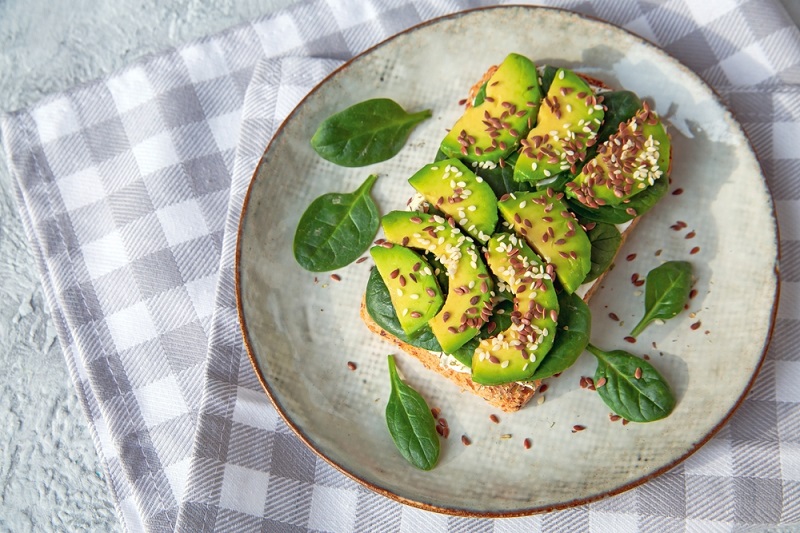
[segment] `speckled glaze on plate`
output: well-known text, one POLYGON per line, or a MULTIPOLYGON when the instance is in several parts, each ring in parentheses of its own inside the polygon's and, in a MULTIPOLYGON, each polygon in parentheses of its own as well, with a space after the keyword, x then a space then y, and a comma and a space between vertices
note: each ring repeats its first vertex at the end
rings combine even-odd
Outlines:
POLYGON ((701 79, 656 47, 616 27, 569 12, 545 8, 512 6, 474 10, 442 18, 401 33, 349 62, 319 85, 291 114, 268 147, 252 181, 241 220, 236 269, 239 312, 247 348, 256 373, 281 415, 304 442, 341 471, 381 494, 424 509, 469 516, 517 516, 578 505, 627 490, 673 467, 699 448, 726 422, 752 383, 761 364, 772 328, 778 290, 777 228, 771 199, 756 158, 738 123, 701 79), (672 191, 637 226, 593 301, 593 343, 606 349, 626 349, 649 358, 671 384, 679 403, 670 418, 649 424, 610 422, 608 409, 595 393, 579 387, 580 376, 593 376, 596 363, 588 352, 558 378, 549 379, 544 404, 533 403, 516 414, 502 414, 368 332, 357 316, 371 261, 339 270, 341 281, 303 271, 292 259, 292 235, 302 212, 320 193, 353 191, 371 172, 381 175, 372 193, 382 213, 403 208, 412 191, 406 179, 435 156, 440 139, 462 111, 456 103, 485 70, 513 51, 524 54, 538 63, 570 67, 647 98, 672 126, 674 160, 672 191), (403 151, 392 160, 360 169, 340 168, 317 157, 308 142, 320 121, 338 110, 372 97, 391 97, 410 111, 431 108, 434 116, 415 131, 403 151), (403 375, 447 420, 451 435, 443 443, 440 464, 429 473, 414 469, 397 453, 385 426, 384 411, 390 389, 386 355, 395 352, 403 375), (665 324, 650 326, 633 346, 623 340, 643 312, 643 291, 629 280, 672 258, 694 263, 697 293, 687 310, 665 324), (679 232, 669 228, 679 219, 688 225, 679 232), (500 423, 490 422, 490 414, 499 414, 500 423), (462 445, 461 435, 467 435, 472 445, 462 445))

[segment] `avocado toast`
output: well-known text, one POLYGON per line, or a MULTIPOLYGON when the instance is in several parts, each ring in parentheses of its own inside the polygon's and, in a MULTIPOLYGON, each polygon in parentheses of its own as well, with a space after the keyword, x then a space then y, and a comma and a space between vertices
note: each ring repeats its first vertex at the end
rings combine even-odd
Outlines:
POLYGON ((382 218, 384 237, 371 252, 378 268, 371 275, 360 313, 368 328, 420 360, 427 367, 507 412, 518 410, 530 400, 543 379, 560 371, 558 365, 545 364, 553 352, 568 365, 580 355, 586 345, 565 340, 569 325, 564 317, 588 316, 587 303, 613 262, 614 255, 640 218, 666 192, 671 154, 670 139, 659 117, 630 91, 608 91, 597 83, 567 69, 548 66, 540 68, 520 54, 510 54, 500 65, 491 68, 470 92, 465 112, 443 139, 435 161, 419 170, 409 181, 417 193, 406 211, 392 211, 382 218))

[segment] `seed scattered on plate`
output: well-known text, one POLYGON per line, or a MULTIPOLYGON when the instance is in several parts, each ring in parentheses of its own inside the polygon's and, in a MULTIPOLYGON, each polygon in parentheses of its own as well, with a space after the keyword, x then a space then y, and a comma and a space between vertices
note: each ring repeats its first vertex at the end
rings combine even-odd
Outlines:
POLYGON ((624 340, 629 343, 636 343, 636 338, 635 338, 631 336, 628 336, 624 337, 624 340))
POLYGON ((337 274, 331 274, 330 277, 333 281, 341 281, 342 277, 337 274))
POLYGON ((499 420, 500 421, 497 415, 493 414, 492 413, 489 417, 492 422, 496 424, 499 424, 499 420))
POLYGON ((464 446, 469 446, 471 445, 471 441, 466 435, 462 435, 461 437, 461 441, 464 446))
POLYGON ((626 259, 628 261, 633 261, 636 257, 636 253, 632 253, 628 255, 627 254, 626 259))
POLYGON ((572 429, 572 433, 574 433, 582 431, 586 429, 586 427, 582 425, 574 425, 572 429))
POLYGON ((609 418, 611 422, 615 422, 621 419, 621 416, 618 415, 613 413, 609 413, 609 418))
POLYGON ((696 330, 701 326, 701 322, 699 321, 696 322, 690 325, 690 327, 692 330, 696 330))
POLYGON ((601 377, 595 384, 595 388, 599 388, 605 385, 607 381, 605 377, 601 377))
POLYGON ((523 447, 526 449, 530 449, 532 446, 532 442, 530 438, 526 438, 523 442, 523 447))
POLYGON ((700 247, 696 246, 690 250, 690 255, 692 255, 696 254, 700 251, 700 247))
POLYGON ((348 361, 347 364, 348 369, 352 371, 354 371, 358 368, 357 367, 356 363, 352 361, 348 361))
POLYGON ((684 192, 682 188, 676 188, 672 193, 672 195, 676 195, 676 196, 681 194, 684 192))
POLYGON ((637 367, 634 373, 634 376, 637 380, 642 378, 642 369, 639 367, 637 367))
POLYGON ((367 257, 365 256, 360 258, 356 261, 357 265, 358 263, 362 263, 367 260, 367 257))
POLYGON ((618 316, 618 315, 614 314, 616 313, 610 312, 608 315, 611 319, 618 322, 620 320, 618 316))

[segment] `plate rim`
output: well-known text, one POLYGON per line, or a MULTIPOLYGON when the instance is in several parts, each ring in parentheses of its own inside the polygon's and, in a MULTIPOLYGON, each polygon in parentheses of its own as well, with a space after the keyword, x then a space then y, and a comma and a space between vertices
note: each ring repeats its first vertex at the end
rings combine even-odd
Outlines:
POLYGON ((762 369, 775 329, 781 290, 780 264, 781 254, 780 232, 774 197, 768 183, 760 157, 749 136, 727 103, 716 89, 701 76, 661 47, 621 26, 594 16, 559 7, 519 4, 507 4, 477 7, 453 12, 418 23, 392 35, 357 54, 332 71, 316 84, 296 105, 277 128, 268 143, 252 175, 244 197, 237 229, 234 268, 234 287, 238 322, 247 356, 259 382, 278 414, 299 439, 315 454, 337 470, 366 488, 400 503, 424 510, 454 516, 473 518, 514 518, 568 509, 606 499, 637 487, 673 469, 698 451, 724 427, 742 404, 752 388, 762 369), (594 495, 548 505, 499 511, 477 511, 454 506, 435 505, 402 496, 352 473, 319 450, 303 429, 293 421, 273 393, 257 362, 254 348, 251 346, 243 304, 241 285, 241 263, 244 222, 253 188, 267 154, 301 107, 333 77, 356 61, 401 36, 444 21, 483 11, 520 9, 534 11, 550 11, 578 17, 625 33, 640 43, 668 57, 702 84, 729 115, 745 139, 756 160, 769 201, 771 217, 775 231, 776 254, 771 274, 774 278, 775 288, 767 331, 758 361, 748 382, 731 408, 705 436, 692 445, 688 451, 673 461, 647 474, 616 487, 594 495))

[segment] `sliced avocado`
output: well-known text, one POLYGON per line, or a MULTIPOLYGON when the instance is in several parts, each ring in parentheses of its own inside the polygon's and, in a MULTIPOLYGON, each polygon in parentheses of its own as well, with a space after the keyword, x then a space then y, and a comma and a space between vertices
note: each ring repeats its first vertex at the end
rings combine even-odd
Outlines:
POLYGON ((512 325, 503 332, 481 341, 473 356, 472 365, 472 380, 484 385, 495 385, 529 379, 552 346, 555 336, 559 310, 558 298, 546 268, 536 254, 523 240, 515 235, 501 233, 493 236, 487 246, 486 258, 490 269, 514 296, 514 309, 511 316, 512 325))
POLYGON ((555 193, 551 188, 541 191, 509 194, 498 202, 500 213, 509 225, 528 242, 545 261, 553 266, 556 275, 563 288, 571 294, 584 280, 591 268, 591 244, 584 230, 562 200, 564 193, 555 193))
POLYGON ((469 107, 459 119, 442 142, 440 148, 449 157, 456 157, 468 162, 477 164, 488 161, 497 162, 508 157, 516 148, 535 123, 542 95, 535 64, 522 55, 513 53, 508 55, 486 82, 485 96, 480 104, 469 107))
POLYGON ((453 158, 426 165, 409 179, 409 183, 433 205, 450 217, 473 238, 482 243, 486 242, 494 231, 498 219, 496 198, 489 184, 469 170, 460 160, 453 158))
POLYGON ((447 270, 449 285, 449 290, 443 307, 428 323, 445 353, 453 353, 475 336, 491 314, 494 284, 473 240, 458 228, 451 227, 442 216, 406 211, 393 211, 383 217, 382 226, 388 242, 427 251, 435 255, 447 270))
POLYGON ((665 178, 669 171, 671 143, 666 130, 656 113, 650 110, 645 101, 642 107, 628 122, 620 124, 619 129, 608 140, 598 147, 598 154, 586 164, 580 174, 565 187, 568 196, 591 208, 608 205, 619 205, 654 184, 657 180, 665 178))
POLYGON ((434 275, 426 273, 431 271, 430 265, 414 251, 401 245, 390 248, 376 246, 370 249, 370 253, 381 276, 387 287, 400 324, 406 335, 412 335, 428 322, 442 307, 444 298, 434 275))
POLYGON ((539 110, 537 124, 521 142, 521 152, 515 167, 514 180, 518 182, 536 182, 548 179, 566 171, 576 174, 585 159, 587 148, 594 144, 598 130, 603 122, 604 112, 603 106, 593 94, 588 84, 571 70, 558 69, 547 94, 539 110))

